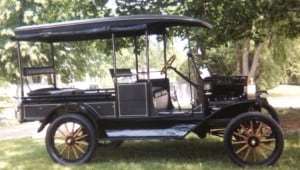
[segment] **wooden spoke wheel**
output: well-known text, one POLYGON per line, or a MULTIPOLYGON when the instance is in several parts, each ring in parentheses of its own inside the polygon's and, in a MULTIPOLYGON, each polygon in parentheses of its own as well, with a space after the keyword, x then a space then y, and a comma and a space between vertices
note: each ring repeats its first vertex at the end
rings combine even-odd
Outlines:
POLYGON ((95 130, 90 121, 84 117, 80 115, 76 114, 67 114, 62 116, 61 116, 54 120, 49 127, 47 131, 46 138, 46 144, 47 150, 52 159, 56 162, 63 164, 78 164, 83 163, 90 160, 97 146, 97 138, 95 130))
POLYGON ((166 62, 162 69, 161 70, 161 74, 167 73, 166 72, 169 67, 171 67, 171 66, 175 60, 176 56, 177 55, 172 55, 166 62))
POLYGON ((262 166, 273 165, 280 156, 283 150, 284 141, 282 131, 277 122, 272 118, 261 113, 248 112, 248 113, 242 114, 233 119, 228 125, 226 131, 224 135, 224 147, 227 152, 230 159, 237 164, 241 166, 262 166))

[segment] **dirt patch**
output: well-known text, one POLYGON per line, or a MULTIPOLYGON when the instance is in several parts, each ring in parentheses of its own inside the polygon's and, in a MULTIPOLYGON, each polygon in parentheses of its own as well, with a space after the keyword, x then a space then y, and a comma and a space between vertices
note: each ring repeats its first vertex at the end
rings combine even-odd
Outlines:
POLYGON ((281 110, 282 114, 280 115, 280 119, 281 125, 284 131, 292 131, 299 130, 300 132, 300 109, 296 109, 290 108, 291 109, 286 109, 282 111, 281 110))

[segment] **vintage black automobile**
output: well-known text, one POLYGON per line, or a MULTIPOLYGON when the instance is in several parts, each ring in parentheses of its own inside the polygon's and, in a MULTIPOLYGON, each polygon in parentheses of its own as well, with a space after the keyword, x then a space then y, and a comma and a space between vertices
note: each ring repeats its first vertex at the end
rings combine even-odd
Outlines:
POLYGON ((247 92, 248 81, 246 76, 239 76, 227 77, 214 75, 206 78, 202 78, 196 56, 190 49, 187 55, 189 66, 194 71, 193 78, 182 73, 172 66, 175 56, 167 57, 166 47, 168 31, 170 27, 199 28, 211 29, 212 27, 209 23, 193 18, 181 16, 150 15, 126 16, 98 18, 19 27, 15 29, 15 35, 13 39, 17 42, 18 56, 20 68, 22 97, 19 111, 16 116, 20 122, 41 121, 39 132, 49 125, 46 135, 46 147, 49 154, 54 161, 63 164, 79 164, 90 160, 98 145, 103 141, 109 141, 113 144, 121 144, 123 140, 142 139, 182 139, 192 132, 204 139, 207 133, 223 136, 225 150, 232 161, 241 166, 261 166, 272 165, 280 156, 283 150, 284 140, 277 113, 259 93, 251 97, 247 92), (60 65, 55 65, 55 52, 54 43, 89 40, 98 40, 100 39, 110 39, 112 46, 112 60, 110 72, 114 82, 114 88, 104 89, 81 90, 73 88, 57 88, 57 69, 60 65), (127 68, 118 68, 116 62, 115 41, 119 38, 144 36, 147 71, 139 69, 139 56, 132 54, 136 62, 136 80, 131 82, 118 82, 119 77, 133 76, 131 70, 127 68), (40 42, 48 44, 52 50, 49 57, 52 64, 44 66, 27 67, 21 49, 23 41, 28 42, 40 42), (193 102, 186 108, 177 107, 172 102, 170 82, 167 71, 174 72, 196 91, 193 102), (161 71, 164 78, 151 78, 149 64, 149 35, 159 35, 163 37, 164 52, 161 59, 164 65, 161 71), (33 90, 24 95, 24 88, 27 76, 46 74, 53 79, 51 87, 33 90), (139 74, 146 74, 146 76, 139 76, 139 74))

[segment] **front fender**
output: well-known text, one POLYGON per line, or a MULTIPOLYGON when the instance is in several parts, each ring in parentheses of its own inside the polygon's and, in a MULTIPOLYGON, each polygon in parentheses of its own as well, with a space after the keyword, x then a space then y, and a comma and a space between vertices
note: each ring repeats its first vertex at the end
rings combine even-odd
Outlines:
POLYGON ((267 110, 268 112, 276 122, 280 124, 279 114, 278 113, 273 106, 271 106, 268 102, 266 98, 261 98, 261 104, 260 102, 261 108, 262 108, 267 110))
POLYGON ((217 119, 218 118, 231 118, 235 117, 240 114, 243 113, 248 112, 250 108, 260 108, 257 106, 261 105, 255 100, 244 100, 246 101, 241 101, 233 103, 228 104, 227 106, 223 107, 216 111, 211 112, 212 116, 211 118, 217 119))
POLYGON ((279 123, 279 117, 277 111, 268 103, 267 99, 263 98, 258 98, 260 99, 248 100, 242 101, 231 104, 220 109, 214 112, 212 112, 211 118, 232 118, 237 116, 240 114, 251 111, 262 111, 262 109, 265 109, 271 117, 279 123))
POLYGON ((259 99, 240 101, 235 103, 229 104, 225 107, 221 108, 221 109, 214 112, 212 112, 206 115, 204 119, 195 127, 194 132, 199 135, 198 136, 202 138, 205 137, 210 128, 215 127, 219 128, 219 130, 221 126, 225 128, 228 122, 234 118, 239 115, 250 111, 255 112, 261 112, 263 108, 264 109, 267 110, 268 114, 276 121, 279 123, 279 117, 277 111, 270 105, 266 99, 260 98, 259 99))

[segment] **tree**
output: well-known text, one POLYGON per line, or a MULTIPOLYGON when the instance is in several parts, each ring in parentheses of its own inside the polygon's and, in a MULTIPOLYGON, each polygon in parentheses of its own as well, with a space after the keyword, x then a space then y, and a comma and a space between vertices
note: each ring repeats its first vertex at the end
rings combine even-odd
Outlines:
POLYGON ((289 77, 289 81, 292 83, 300 84, 300 48, 300 38, 299 38, 295 41, 288 40, 285 44, 286 48, 288 48, 288 55, 290 56, 288 59, 287 69, 287 73, 289 77))
POLYGON ((224 46, 235 49, 235 57, 237 61, 237 71, 239 74, 246 75, 250 78, 256 80, 260 80, 263 71, 269 71, 260 68, 262 67, 261 54, 265 52, 270 55, 269 58, 276 64, 283 66, 287 58, 286 52, 279 43, 283 40, 299 36, 300 32, 299 26, 300 2, 296 0, 285 0, 287 1, 277 0, 242 1, 220 0, 199 0, 177 1, 159 1, 155 0, 147 1, 147 6, 144 1, 127 1, 125 0, 118 3, 118 8, 117 13, 122 14, 157 13, 164 13, 190 16, 212 22, 214 26, 213 30, 202 35, 206 42, 206 47, 213 50, 218 49, 222 50, 224 46), (269 54, 267 51, 271 51, 269 54))
POLYGON ((184 2, 184 0, 152 0, 148 1, 140 0, 116 0, 117 8, 116 10, 117 14, 123 15, 138 14, 172 14, 176 11, 177 11, 180 6, 181 5, 179 4, 184 2))
MULTIPOLYGON (((25 25, 40 24, 54 22, 87 18, 93 18, 101 16, 106 16, 109 14, 109 10, 105 6, 107 0, 71 0, 67 1, 53 0, 18 0, 14 1, 8 0, 2 0, 0 4, 0 54, 1 58, 0 62, 1 66, 0 71, 0 77, 4 77, 11 82, 17 82, 19 76, 18 71, 18 66, 16 50, 15 51, 16 43, 10 39, 13 35, 13 30, 18 26, 25 25)), ((86 44, 91 46, 85 49, 80 48, 80 44, 74 43, 68 47, 74 47, 72 51, 68 51, 62 43, 55 44, 56 49, 57 62, 67 65, 69 67, 59 67, 60 73, 64 74, 65 81, 67 81, 73 76, 69 74, 70 70, 74 69, 78 70, 78 74, 74 75, 77 80, 81 78, 86 70, 85 66, 89 65, 91 67, 99 67, 91 63, 91 58, 98 56, 99 58, 99 54, 96 55, 95 49, 103 49, 108 44, 96 42, 89 42, 86 44), (89 58, 87 61, 84 57, 89 58), (88 57, 87 54, 91 54, 88 57)), ((45 64, 46 60, 47 60, 45 56, 49 55, 48 49, 49 52, 49 46, 47 47, 38 43, 34 43, 29 46, 28 43, 23 43, 21 52, 27 65, 40 64, 45 64)))
POLYGON ((260 77, 261 64, 260 57, 264 50, 270 50, 271 52, 270 61, 274 61, 277 65, 284 65, 287 56, 285 51, 280 44, 281 41, 287 38, 295 37, 300 34, 299 27, 299 8, 300 2, 293 0, 284 1, 274 0, 247 1, 211 0, 209 1, 203 0, 201 1, 188 1, 184 3, 187 8, 184 14, 206 19, 212 21, 215 26, 212 32, 209 36, 212 40, 210 46, 213 44, 225 45, 229 43, 235 44, 237 59, 239 60, 237 69, 240 74, 245 75, 258 81, 260 77))

